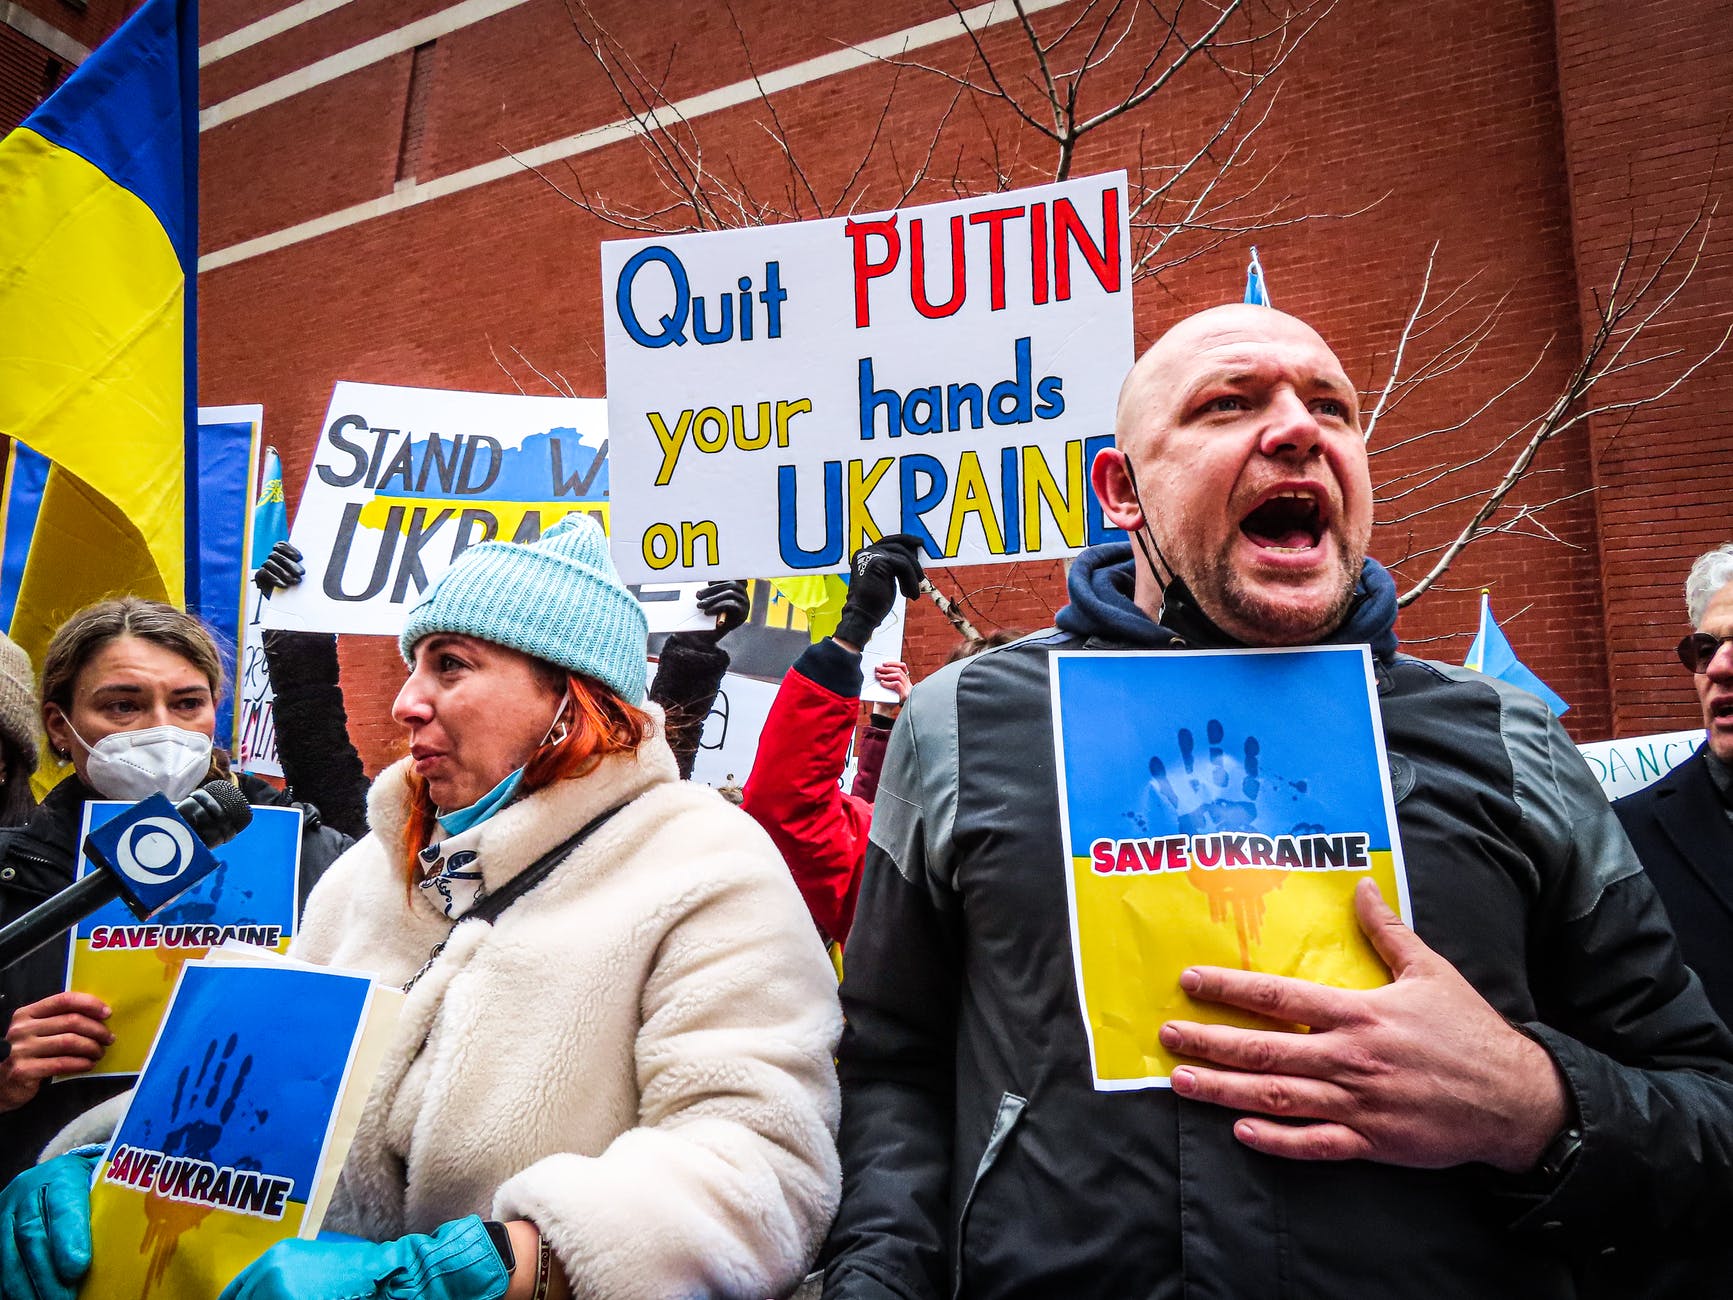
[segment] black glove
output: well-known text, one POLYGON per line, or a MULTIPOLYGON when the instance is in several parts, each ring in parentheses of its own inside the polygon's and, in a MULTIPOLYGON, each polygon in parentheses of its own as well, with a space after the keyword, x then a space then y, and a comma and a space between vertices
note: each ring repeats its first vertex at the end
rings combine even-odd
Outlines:
POLYGON ((907 599, 916 598, 923 577, 919 539, 909 534, 893 534, 855 552, 852 557, 848 596, 832 639, 863 648, 875 629, 890 614, 898 588, 907 599))
POLYGON ((715 630, 700 633, 714 642, 719 640, 746 621, 749 611, 749 598, 746 580, 727 580, 712 583, 701 589, 697 595, 697 602, 701 613, 715 616, 715 630))
POLYGON ((252 580, 267 598, 277 589, 293 587, 301 582, 305 576, 302 553, 286 539, 275 543, 266 559, 255 571, 252 580))

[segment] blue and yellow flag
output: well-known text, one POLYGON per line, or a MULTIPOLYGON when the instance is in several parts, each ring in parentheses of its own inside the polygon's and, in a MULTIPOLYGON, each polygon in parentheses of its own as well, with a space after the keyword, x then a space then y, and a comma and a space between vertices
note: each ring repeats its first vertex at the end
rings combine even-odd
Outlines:
POLYGON ((194 460, 197 89, 196 0, 148 0, 0 146, 0 432, 50 462, 26 559, 17 579, 10 635, 38 660, 58 622, 90 601, 125 591, 182 604, 187 597, 184 529, 197 523, 188 517, 185 465, 194 460))
POLYGON ((1541 699, 1555 716, 1560 716, 1571 707, 1530 669, 1519 660, 1505 635, 1490 611, 1489 593, 1483 590, 1479 629, 1465 659, 1464 666, 1528 691, 1541 699))
POLYGON ((277 542, 288 540, 289 532, 280 459, 275 447, 267 447, 261 484, 252 517, 251 562, 255 567, 263 562, 277 542))

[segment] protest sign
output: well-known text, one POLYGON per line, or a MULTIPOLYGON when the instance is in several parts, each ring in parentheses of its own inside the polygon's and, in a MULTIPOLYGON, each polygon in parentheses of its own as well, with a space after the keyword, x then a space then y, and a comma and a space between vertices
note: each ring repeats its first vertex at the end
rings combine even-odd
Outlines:
POLYGON ((1117 390, 1132 361, 1132 303, 1124 173, 870 216, 604 243, 602 258, 615 558, 627 582, 839 571, 857 547, 897 531, 917 535, 931 564, 966 564, 1068 556, 1113 534, 1089 485, 1089 463, 1111 440, 1117 390))
POLYGON ((274 595, 265 607, 264 626, 296 630, 396 635, 415 601, 468 546, 489 539, 532 541, 566 514, 579 509, 608 526, 609 452, 604 402, 598 399, 504 395, 340 382, 335 387, 291 534, 308 570, 304 583, 274 595))
MULTIPOLYGON (((705 720, 694 761, 693 780, 716 787, 744 785, 754 763, 765 721, 785 673, 813 642, 805 613, 765 580, 748 583, 750 609, 747 622, 729 634, 721 643, 730 656, 730 669, 705 720)), ((901 658, 905 605, 899 598, 885 621, 877 628, 862 652, 863 702, 893 702, 895 695, 876 684, 873 673, 878 664, 901 658)), ((852 782, 852 762, 844 771, 844 788, 852 782)), ((653 681, 658 667, 653 659, 648 670, 653 681)))
POLYGON ((1702 726, 1688 730, 1582 744, 1577 747, 1596 776, 1609 801, 1637 792, 1660 778, 1691 757, 1704 742, 1705 732, 1702 726))
POLYGON ((1369 653, 1363 646, 1221 652, 1055 653, 1050 660, 1055 747, 1075 971, 1098 1091, 1168 1086, 1176 1059, 1159 1043, 1159 1028, 1170 1019, 1270 1028, 1269 1022, 1184 995, 1177 982, 1185 967, 1206 964, 1284 975, 1349 989, 1383 986, 1390 976, 1357 925, 1351 895, 1368 875, 1405 920, 1410 912, 1369 653))
POLYGON ((258 966, 206 960, 185 965, 129 1107, 98 1165, 89 1203, 93 1261, 80 1292, 91 1299, 123 1296, 146 1300, 213 1300, 238 1273, 279 1239, 314 1236, 347 1152, 347 1134, 377 1071, 380 1048, 402 999, 395 990, 377 989, 366 976, 287 963, 258 966))
POLYGON ((289 537, 280 459, 274 448, 268 448, 253 510, 248 558, 242 577, 245 615, 236 666, 236 722, 233 758, 236 769, 282 778, 283 774, 276 747, 274 688, 264 656, 261 619, 265 595, 251 580, 252 571, 265 561, 275 544, 289 537))
MULTIPOLYGON (((136 1073, 141 1068, 183 964, 229 938, 284 951, 294 933, 302 819, 298 808, 254 807, 252 822, 228 843, 211 850, 220 867, 144 923, 116 899, 77 923, 69 935, 68 988, 98 996, 113 1009, 107 1024, 116 1039, 87 1077, 136 1073)), ((79 840, 133 806, 127 802, 87 801, 79 840)), ((80 877, 94 869, 81 853, 77 868, 80 877)))

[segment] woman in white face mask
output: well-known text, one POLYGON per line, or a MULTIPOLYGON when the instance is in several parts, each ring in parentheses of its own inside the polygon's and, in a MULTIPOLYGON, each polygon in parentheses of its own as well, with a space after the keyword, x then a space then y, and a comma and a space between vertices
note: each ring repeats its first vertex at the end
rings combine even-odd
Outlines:
MULTIPOLYGON (((129 597, 92 604, 60 627, 43 657, 41 716, 52 754, 72 767, 24 826, 0 833, 0 925, 10 921, 72 883, 84 803, 93 798, 133 802, 160 791, 176 802, 212 776, 237 780, 251 803, 302 807, 302 899, 323 870, 350 844, 348 838, 320 825, 317 813, 253 777, 229 774, 226 756, 212 745, 223 663, 210 633, 197 618, 162 603, 129 597)), ((93 995, 58 991, 64 987, 65 946, 52 943, 0 974, 7 1045, 0 1067, 0 1182, 32 1163, 40 1149, 68 1119, 122 1089, 126 1080, 70 1080, 98 1062, 113 1038, 103 1023, 109 1012, 93 995), (64 1081, 50 1089, 41 1085, 56 1077, 64 1081)))

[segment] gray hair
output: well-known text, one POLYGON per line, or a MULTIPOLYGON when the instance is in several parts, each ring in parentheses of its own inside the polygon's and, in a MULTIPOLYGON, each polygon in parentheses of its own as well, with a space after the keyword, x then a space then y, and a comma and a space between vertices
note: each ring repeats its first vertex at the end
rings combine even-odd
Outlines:
POLYGON ((1726 543, 1700 556, 1693 564, 1685 583, 1685 597, 1690 624, 1694 630, 1699 628, 1709 602, 1725 586, 1733 581, 1733 543, 1726 543))

